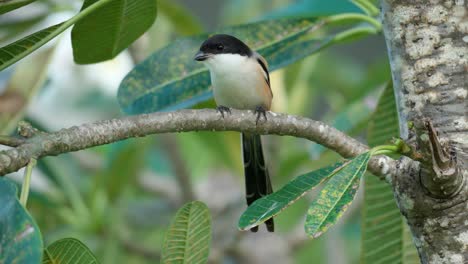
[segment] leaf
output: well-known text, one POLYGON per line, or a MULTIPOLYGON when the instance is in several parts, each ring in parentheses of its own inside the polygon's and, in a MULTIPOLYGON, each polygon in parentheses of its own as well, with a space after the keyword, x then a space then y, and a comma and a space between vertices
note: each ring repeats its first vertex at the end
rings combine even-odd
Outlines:
POLYGON ((5 43, 13 41, 17 36, 22 35, 33 30, 33 28, 38 26, 39 24, 44 22, 47 17, 47 9, 45 11, 33 16, 29 16, 19 20, 9 21, 5 21, 0 24, 0 30, 2 33, 0 36, 0 43, 5 43))
MULTIPOLYGON (((124 79, 120 85, 118 93, 118 99, 121 107, 126 113, 133 114, 180 108, 191 106, 199 102, 209 99, 212 95, 209 89, 210 79, 208 70, 200 63, 192 59, 201 44, 208 36, 207 34, 198 36, 179 39, 168 46, 154 53, 147 59, 135 67, 124 79)), ((317 51, 331 43, 331 38, 327 38, 302 41, 301 37, 321 27, 313 19, 292 19, 288 20, 267 21, 224 28, 218 32, 234 35, 241 39, 264 56, 270 64, 270 70, 274 70, 285 66, 317 51)))
POLYGON ((36 1, 37 0, 8 0, 0 2, 0 15, 11 11, 13 10, 29 4, 36 1))
POLYGON ((240 230, 247 230, 264 222, 270 218, 276 216, 287 207, 299 199, 307 192, 332 176, 340 170, 344 162, 339 162, 332 165, 299 176, 285 185, 279 190, 273 193, 255 201, 241 216, 239 220, 238 226, 240 230))
POLYGON ((158 0, 158 9, 160 14, 163 14, 168 17, 168 18, 178 32, 184 35, 188 35, 195 34, 202 32, 203 27, 201 23, 198 18, 193 15, 190 11, 182 5, 172 0, 158 0))
POLYGON ((394 92, 392 82, 390 82, 385 89, 381 95, 375 111, 369 124, 368 129, 368 134, 367 138, 370 146, 376 146, 381 145, 387 143, 394 137, 399 137, 400 133, 399 128, 399 120, 394 92))
POLYGON ((25 59, 23 63, 19 64, 9 81, 6 88, 0 96, 0 134, 11 134, 17 125, 17 122, 22 118, 30 100, 43 85, 47 76, 48 65, 55 49, 52 47, 35 54, 29 58, 25 59))
POLYGON ((47 247, 45 251, 44 256, 42 263, 45 264, 66 263, 67 264, 95 264, 99 263, 96 258, 86 245, 85 245, 80 241, 76 239, 72 238, 63 238, 53 243, 47 247))
POLYGON ((161 263, 182 263, 205 264, 207 261, 209 253, 211 238, 211 223, 209 210, 203 202, 195 201, 186 204, 178 211, 175 218, 166 234, 163 247, 161 259, 161 263))
POLYGON ((0 243, 0 263, 39 263, 42 257, 42 253, 43 245, 40 231, 34 220, 20 203, 17 197, 17 189, 15 184, 3 176, 0 180, 0 232, 1 236, 0 243))
MULTIPOLYGON (((398 263, 406 264, 415 263, 419 263, 419 258, 408 227, 395 202, 393 192, 390 185, 371 174, 365 175, 364 200, 364 205, 362 209, 362 235, 361 242, 362 246, 361 255, 361 263, 375 263, 378 261, 383 264, 398 263)), ((399 124, 395 98, 391 81, 386 87, 380 98, 379 102, 370 122, 368 129, 368 142, 370 146, 375 146, 385 144, 393 137, 399 137, 399 124)))
MULTIPOLYGON (((111 59, 113 58, 126 48, 140 36, 152 25, 156 18, 157 10, 156 0, 113 0, 106 3, 84 19, 77 22, 72 30, 72 43, 74 59, 76 63, 81 64, 95 63, 111 59)), ((85 0, 83 4, 82 10, 84 10, 100 0, 85 0)))
POLYGON ((62 32, 69 26, 71 26, 66 23, 60 23, 37 32, 6 46, 0 48, 0 71, 4 69, 23 58, 43 45, 62 32))
POLYGON ((320 17, 333 15, 343 13, 363 13, 355 4, 350 1, 344 0, 329 0, 325 1, 321 0, 303 0, 301 1, 297 1, 297 3, 288 5, 284 8, 276 10, 266 15, 266 18, 295 17, 320 17))
POLYGON ((348 163, 329 180, 316 199, 312 203, 308 211, 305 226, 306 233, 315 239, 328 230, 328 228, 337 222, 352 201, 359 186, 360 178, 366 171, 368 162, 371 155, 369 151, 358 156, 348 163))
POLYGON ((90 6, 65 22, 54 25, 47 28, 34 33, 6 46, 0 48, 0 71, 20 60, 29 54, 36 50, 71 26, 75 23, 81 19, 85 17, 108 2, 110 0, 102 0, 90 6))

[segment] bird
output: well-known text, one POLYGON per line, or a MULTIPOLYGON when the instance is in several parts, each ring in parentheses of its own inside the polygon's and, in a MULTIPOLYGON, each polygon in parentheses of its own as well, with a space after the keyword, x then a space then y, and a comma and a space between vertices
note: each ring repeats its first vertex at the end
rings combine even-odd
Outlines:
MULTIPOLYGON (((262 115, 266 121, 266 111, 270 111, 273 95, 271 88, 267 61, 258 53, 252 50, 249 46, 239 39, 233 36, 225 34, 217 34, 211 36, 202 43, 194 58, 197 61, 201 62, 209 69, 214 98, 218 110, 224 118, 224 114, 231 113, 230 109, 253 110, 256 115, 257 124, 262 115)), ((260 134, 243 132, 241 137, 245 179, 246 197, 247 205, 251 205, 255 201, 273 192, 272 186, 264 156, 260 134)), ((268 232, 274 232, 274 220, 271 218, 265 221, 268 232)), ((258 232, 258 225, 249 229, 253 232, 258 232)))

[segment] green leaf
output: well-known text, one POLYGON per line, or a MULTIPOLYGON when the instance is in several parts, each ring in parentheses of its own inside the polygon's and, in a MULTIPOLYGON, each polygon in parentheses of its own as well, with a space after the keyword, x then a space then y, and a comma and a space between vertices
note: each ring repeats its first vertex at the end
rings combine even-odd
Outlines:
POLYGON ((287 7, 272 12, 265 17, 269 18, 292 17, 320 17, 333 15, 343 13, 363 13, 355 4, 350 1, 344 0, 329 0, 325 1, 321 0, 303 0, 293 4, 287 5, 287 7))
POLYGON ((85 17, 100 7, 110 1, 108 0, 102 0, 85 9, 70 19, 64 22, 47 28, 32 34, 4 47, 0 48, 0 71, 20 60, 40 47, 61 33, 69 27, 84 17, 85 17))
POLYGON ((96 258, 86 245, 85 245, 80 241, 76 239, 72 238, 64 238, 56 241, 47 247, 45 251, 44 256, 42 263, 45 264, 66 263, 67 264, 95 264, 99 263, 96 258))
POLYGON ((0 15, 11 11, 13 10, 29 4, 37 0, 9 0, 0 2, 0 15))
POLYGON ((312 203, 308 211, 305 226, 306 233, 315 239, 328 230, 328 228, 337 222, 352 201, 359 186, 360 178, 366 171, 368 162, 371 156, 370 152, 367 152, 358 156, 348 163, 329 180, 316 199, 312 203))
MULTIPOLYGON (((140 36, 152 25, 156 18, 157 10, 156 0, 134 0, 130 1, 124 0, 111 0, 105 4, 82 20, 78 21, 72 29, 72 43, 74 59, 76 63, 83 64, 95 63, 111 59, 113 58, 126 48, 140 36)), ((100 0, 85 0, 83 4, 82 10, 84 10, 100 0)))
POLYGON ((177 31, 178 32, 184 35, 188 35, 195 34, 202 32, 203 28, 201 23, 197 17, 193 15, 190 11, 182 5, 172 0, 158 0, 158 12, 168 17, 168 18, 177 31))
POLYGON ((332 165, 301 175, 288 183, 279 190, 256 201, 251 205, 247 209, 242 215, 239 220, 238 227, 242 230, 247 230, 264 222, 270 218, 276 216, 287 207, 292 204, 300 198, 307 192, 332 176, 342 167, 343 162, 339 162, 332 165))
POLYGON ((399 127, 399 120, 394 92, 392 82, 389 82, 385 89, 381 95, 375 111, 369 124, 367 136, 368 144, 372 147, 385 144, 389 142, 393 137, 399 137, 400 132, 399 127))
POLYGON ((377 262, 385 264, 396 263, 408 264, 413 263, 420 263, 416 249, 413 243, 409 229, 396 204, 393 193, 390 186, 384 181, 368 173, 365 177, 364 199, 362 229, 362 237, 361 242, 362 246, 361 253, 361 263, 375 263, 377 262))
MULTIPOLYGON (((120 85, 118 93, 118 98, 121 108, 127 113, 133 114, 188 107, 205 100, 209 99, 212 95, 209 89, 210 79, 208 70, 200 63, 193 60, 194 55, 208 35, 183 38, 156 52, 147 59, 135 67, 124 79, 120 85)), ((237 36, 265 57, 270 65, 270 70, 274 70, 285 66, 313 53, 330 44, 333 38, 311 39, 304 40, 300 38, 321 27, 313 19, 292 19, 288 20, 265 21, 225 28, 219 31, 220 32, 237 36)))
POLYGON ((6 46, 0 48, 0 71, 4 69, 28 55, 43 45, 62 32, 72 24, 66 23, 60 23, 37 32, 13 43, 6 46))
POLYGON ((34 220, 20 203, 17 197, 17 189, 15 184, 3 176, 0 180, 0 232, 1 236, 0 243, 0 263, 37 263, 41 262, 43 246, 40 230, 34 220))
POLYGON ((178 211, 175 218, 166 234, 163 247, 161 259, 161 263, 182 263, 205 264, 207 261, 209 253, 211 238, 211 223, 209 210, 203 202, 195 201, 186 204, 178 211))
MULTIPOLYGON (((386 182, 379 179, 373 175, 367 174, 365 177, 364 200, 364 205, 362 209, 362 235, 361 242, 362 246, 361 255, 361 263, 374 263, 378 262, 383 264, 398 263, 406 264, 419 263, 419 258, 408 227, 396 204, 391 186, 386 182)), ((399 124, 395 98, 392 83, 390 82, 381 95, 379 102, 368 127, 368 142, 370 146, 375 146, 385 144, 393 137, 399 137, 399 124)))
POLYGON ((33 16, 25 17, 22 19, 10 21, 3 21, 0 25, 0 30, 2 33, 0 36, 0 43, 6 43, 12 41, 20 35, 24 35, 32 30, 39 25, 44 22, 47 17, 47 10, 43 10, 45 11, 33 16))

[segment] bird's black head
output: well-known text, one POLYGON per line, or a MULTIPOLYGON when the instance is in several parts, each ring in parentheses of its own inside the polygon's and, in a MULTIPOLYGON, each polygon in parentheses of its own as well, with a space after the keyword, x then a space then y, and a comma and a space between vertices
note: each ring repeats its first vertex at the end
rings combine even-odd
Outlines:
POLYGON ((198 61, 203 61, 214 55, 219 54, 238 54, 242 56, 251 56, 252 52, 250 48, 244 43, 240 40, 232 36, 225 34, 218 34, 212 36, 205 41, 204 41, 194 59, 198 61))

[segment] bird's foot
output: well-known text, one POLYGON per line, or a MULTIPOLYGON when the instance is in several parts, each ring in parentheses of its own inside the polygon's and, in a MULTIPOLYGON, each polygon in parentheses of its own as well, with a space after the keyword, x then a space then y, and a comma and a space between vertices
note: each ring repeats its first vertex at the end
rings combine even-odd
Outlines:
POLYGON ((231 114, 231 109, 228 107, 220 105, 221 106, 217 106, 217 108, 216 108, 218 112, 222 115, 223 119, 225 117, 224 113, 228 113, 231 114))
POLYGON ((255 113, 257 115, 256 119, 256 123, 258 126, 258 122, 261 116, 263 116, 265 120, 266 121, 267 121, 266 112, 265 108, 262 106, 257 106, 254 112, 254 115, 255 113))

